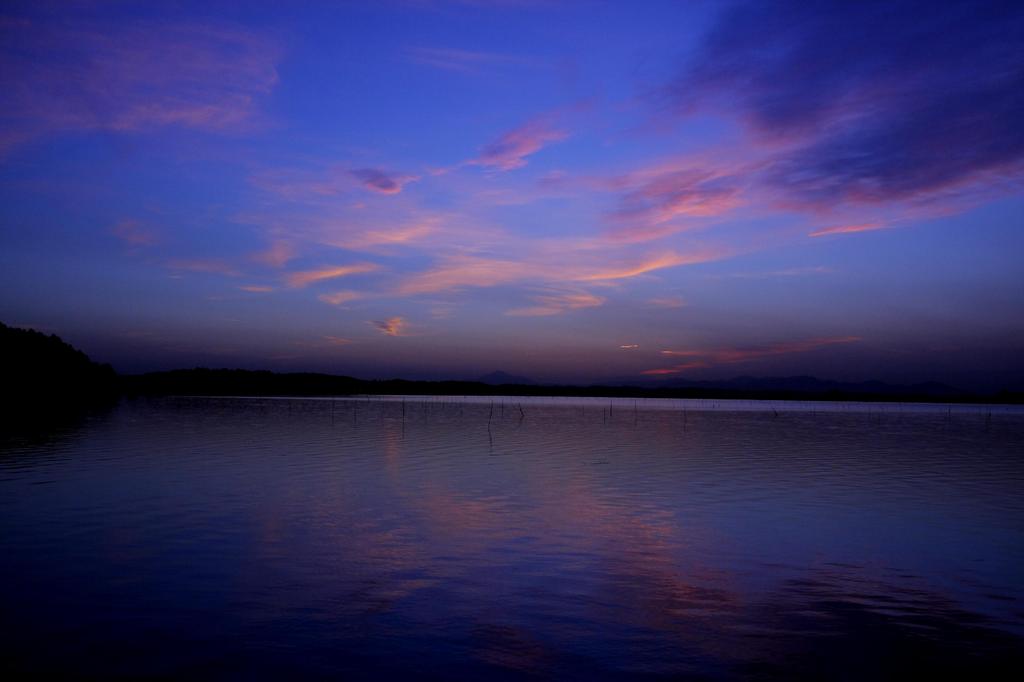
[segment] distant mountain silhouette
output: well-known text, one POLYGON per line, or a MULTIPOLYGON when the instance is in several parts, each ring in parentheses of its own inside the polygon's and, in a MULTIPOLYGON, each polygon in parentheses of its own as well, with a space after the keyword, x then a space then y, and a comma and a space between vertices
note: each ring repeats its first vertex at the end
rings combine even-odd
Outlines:
POLYGON ((110 397, 118 393, 117 376, 111 367, 93 362, 84 354, 55 335, 46 335, 36 331, 9 327, 0 322, 0 376, 4 377, 0 391, 6 407, 16 409, 25 405, 34 407, 41 401, 54 406, 110 397))
POLYGON ((878 381, 854 382, 843 382, 819 379, 811 376, 759 377, 741 376, 726 380, 696 381, 681 379, 673 379, 660 382, 656 385, 668 388, 690 388, 723 389, 746 391, 776 391, 818 393, 842 393, 853 394, 898 395, 908 394, 941 397, 953 397, 967 393, 963 390, 937 382, 928 382, 909 385, 896 385, 878 381))
POLYGON ((509 374, 503 371, 495 371, 478 378, 478 382, 491 385, 532 385, 536 383, 528 378, 509 374))
POLYGON ((1024 396, 1019 392, 979 395, 934 382, 903 386, 874 381, 856 383, 822 380, 808 376, 756 378, 742 377, 721 381, 694 381, 675 379, 637 385, 630 379, 593 386, 539 385, 525 377, 495 371, 475 381, 364 380, 351 377, 323 374, 196 368, 118 377, 111 367, 93 362, 86 355, 53 335, 0 325, 0 397, 9 413, 27 413, 108 400, 120 394, 173 395, 325 396, 336 395, 485 395, 754 399, 901 401, 1024 402, 1024 396))
MULTIPOLYGON (((280 374, 266 371, 197 368, 122 377, 122 386, 132 394, 229 396, 236 395, 266 396, 421 395, 489 395, 657 398, 837 400, 888 401, 1022 402, 1021 394, 976 395, 939 384, 921 384, 914 386, 895 386, 878 382, 855 384, 819 380, 811 377, 766 378, 743 377, 723 382, 685 382, 676 380, 674 385, 595 385, 585 386, 508 383, 495 384, 467 381, 363 380, 351 377, 309 373, 280 374)), ((511 375, 496 373, 501 380, 511 375)))

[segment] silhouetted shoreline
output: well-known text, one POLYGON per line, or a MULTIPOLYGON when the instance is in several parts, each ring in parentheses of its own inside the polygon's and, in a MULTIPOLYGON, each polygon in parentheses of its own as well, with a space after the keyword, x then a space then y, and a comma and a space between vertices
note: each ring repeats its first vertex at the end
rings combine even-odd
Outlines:
POLYGON ((567 397, 652 398, 892 402, 973 403, 1024 404, 1023 392, 975 393, 936 383, 901 386, 875 382, 852 384, 821 380, 812 377, 740 378, 719 382, 691 382, 687 385, 646 386, 601 384, 589 385, 547 385, 532 383, 488 383, 488 377, 526 379, 496 372, 479 381, 367 380, 346 376, 315 373, 279 373, 263 370, 193 368, 132 375, 118 375, 110 366, 92 362, 87 355, 53 335, 0 325, 0 345, 4 378, 3 403, 10 412, 32 415, 44 409, 49 412, 79 409, 83 405, 106 404, 123 395, 271 396, 418 395, 493 395, 567 397))
POLYGON ((263 371, 195 368, 121 377, 123 391, 130 395, 262 396, 397 395, 495 395, 561 397, 658 398, 891 402, 938 402, 1018 404, 1024 402, 1023 394, 1012 392, 984 395, 949 389, 932 392, 917 391, 913 388, 876 383, 886 392, 855 391, 835 389, 815 390, 768 390, 704 387, 651 387, 600 385, 578 386, 570 385, 500 384, 495 385, 472 381, 363 380, 351 377, 312 373, 278 373, 263 371))

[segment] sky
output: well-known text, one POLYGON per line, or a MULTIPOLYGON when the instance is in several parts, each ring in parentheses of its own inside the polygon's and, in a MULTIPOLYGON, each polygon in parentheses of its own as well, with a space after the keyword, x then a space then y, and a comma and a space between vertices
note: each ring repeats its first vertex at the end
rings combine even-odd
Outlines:
POLYGON ((109 2, 5 2, 0 8, 0 322, 55 333, 123 373, 200 366, 342 373, 367 378, 473 378, 497 369, 543 382, 644 382, 806 374, 835 380, 936 381, 986 390, 1024 382, 1024 2, 801 2, 438 0, 309 3, 247 2, 109 2))

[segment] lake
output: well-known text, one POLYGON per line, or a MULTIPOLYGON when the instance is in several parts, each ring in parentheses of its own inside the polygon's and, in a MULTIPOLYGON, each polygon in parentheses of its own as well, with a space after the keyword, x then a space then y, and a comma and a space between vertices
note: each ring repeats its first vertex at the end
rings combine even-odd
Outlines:
POLYGON ((1024 663, 1024 411, 1020 407, 823 403, 515 398, 392 397, 351 399, 193 398, 133 399, 43 432, 14 432, 0 442, 0 670, 7 678, 260 679, 904 679, 942 673, 991 680, 1024 663))

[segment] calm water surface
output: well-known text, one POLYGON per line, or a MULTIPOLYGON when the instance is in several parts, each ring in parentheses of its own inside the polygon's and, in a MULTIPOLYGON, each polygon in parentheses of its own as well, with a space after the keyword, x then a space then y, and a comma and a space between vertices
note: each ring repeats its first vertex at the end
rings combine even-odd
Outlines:
POLYGON ((44 433, 7 435, 0 442, 0 668, 9 680, 34 677, 192 679, 344 678, 516 679, 520 678, 899 679, 941 672, 993 680, 1024 664, 1024 414, 1017 408, 719 403, 540 399, 305 400, 301 399, 178 399, 135 400, 44 433))

